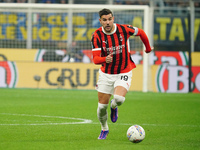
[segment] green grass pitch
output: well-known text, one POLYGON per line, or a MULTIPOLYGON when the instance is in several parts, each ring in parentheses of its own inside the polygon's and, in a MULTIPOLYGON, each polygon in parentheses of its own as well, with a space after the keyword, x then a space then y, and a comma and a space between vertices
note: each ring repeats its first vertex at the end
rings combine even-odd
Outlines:
MULTIPOLYGON (((108 119, 108 123, 110 132, 106 140, 98 140, 97 138, 100 132, 100 125, 98 121, 96 112, 98 100, 97 99, 97 92, 94 90, 50 90, 28 89, 6 89, 2 88, 0 91, 0 149, 3 150, 124 150, 128 149, 141 150, 200 150, 200 94, 195 94, 191 93, 187 94, 148 93, 136 92, 131 92, 127 93, 125 104, 119 107, 119 117, 117 123, 112 123, 109 116, 108 119), (145 139, 140 143, 136 144, 129 142, 126 136, 127 129, 134 124, 138 124, 142 126, 146 133, 145 139)), ((108 113, 110 116, 110 109, 108 109, 108 113)))

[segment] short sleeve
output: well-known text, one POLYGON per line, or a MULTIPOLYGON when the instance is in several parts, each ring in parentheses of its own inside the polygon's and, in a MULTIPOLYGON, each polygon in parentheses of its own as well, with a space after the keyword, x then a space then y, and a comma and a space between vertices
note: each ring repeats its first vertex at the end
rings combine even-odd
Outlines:
POLYGON ((93 51, 97 50, 101 50, 101 46, 99 37, 97 36, 98 35, 94 33, 92 36, 91 40, 92 48, 93 51))

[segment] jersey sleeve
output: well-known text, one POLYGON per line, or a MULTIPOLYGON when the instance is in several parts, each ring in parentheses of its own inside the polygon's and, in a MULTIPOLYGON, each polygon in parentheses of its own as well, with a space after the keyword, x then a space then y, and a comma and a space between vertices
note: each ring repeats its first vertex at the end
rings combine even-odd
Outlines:
POLYGON ((147 53, 151 52, 151 48, 150 45, 149 40, 146 34, 142 29, 135 27, 134 27, 130 25, 126 25, 126 29, 128 34, 131 35, 140 36, 140 38, 145 46, 146 47, 146 51, 147 53))
POLYGON ((131 26, 133 25, 125 25, 127 32, 130 36, 135 35, 139 34, 138 33, 138 28, 136 27, 131 26))
POLYGON ((138 32, 136 36, 140 36, 140 38, 145 46, 146 48, 145 52, 147 53, 151 52, 151 47, 149 41, 149 40, 146 34, 143 30, 138 28, 138 32))
POLYGON ((91 41, 92 47, 92 51, 95 50, 93 51, 97 50, 101 50, 101 45, 100 40, 96 34, 94 33, 92 36, 91 41))
POLYGON ((96 34, 94 33, 92 36, 91 42, 92 46, 93 61, 95 64, 101 64, 106 62, 106 57, 101 57, 101 44, 100 40, 96 34))

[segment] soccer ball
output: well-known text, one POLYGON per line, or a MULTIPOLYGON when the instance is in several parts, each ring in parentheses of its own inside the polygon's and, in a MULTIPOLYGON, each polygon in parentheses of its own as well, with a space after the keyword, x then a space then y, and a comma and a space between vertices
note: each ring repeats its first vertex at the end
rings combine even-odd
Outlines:
POLYGON ((130 127, 129 128, 127 131, 127 134, 128 140, 134 143, 138 143, 144 140, 145 136, 145 132, 143 128, 139 125, 133 125, 130 127))

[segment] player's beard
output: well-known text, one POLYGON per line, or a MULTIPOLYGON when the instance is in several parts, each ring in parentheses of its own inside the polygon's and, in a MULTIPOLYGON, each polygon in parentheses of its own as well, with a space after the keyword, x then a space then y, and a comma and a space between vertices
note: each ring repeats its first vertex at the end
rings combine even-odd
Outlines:
POLYGON ((112 31, 113 27, 113 25, 108 25, 104 27, 104 30, 108 33, 110 33, 112 31))

